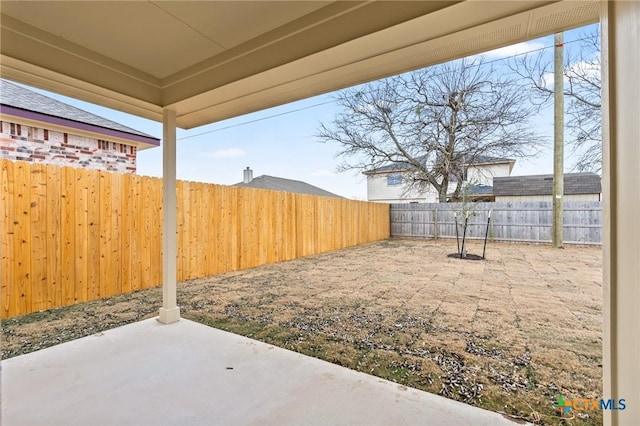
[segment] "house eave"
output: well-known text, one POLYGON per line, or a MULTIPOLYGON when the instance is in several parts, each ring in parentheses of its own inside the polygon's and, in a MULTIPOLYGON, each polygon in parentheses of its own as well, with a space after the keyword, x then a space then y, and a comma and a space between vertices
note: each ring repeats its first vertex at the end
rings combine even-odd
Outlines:
POLYGON ((140 149, 155 147, 160 145, 160 139, 152 137, 147 137, 86 123, 40 113, 6 105, 0 105, 0 116, 2 120, 9 121, 12 119, 22 121, 29 125, 40 126, 45 123, 48 128, 54 128, 51 130, 63 129, 68 132, 81 134, 85 135, 89 134, 93 137, 115 141, 137 146, 140 149))
MULTIPOLYGON (((487 166, 492 165, 504 164, 508 164, 511 171, 516 161, 515 159, 504 159, 506 160, 495 161, 479 162, 469 163, 465 163, 464 166, 469 167, 487 166)), ((409 170, 406 168, 397 168, 399 169, 386 170, 382 170, 376 169, 364 171, 361 173, 368 176, 378 174, 403 173, 409 170)))

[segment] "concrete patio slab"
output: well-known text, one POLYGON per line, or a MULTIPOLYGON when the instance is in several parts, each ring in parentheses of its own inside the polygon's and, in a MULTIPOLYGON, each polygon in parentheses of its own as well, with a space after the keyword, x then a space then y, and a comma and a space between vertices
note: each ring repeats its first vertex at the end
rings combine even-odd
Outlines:
POLYGON ((498 414, 410 388, 290 351, 183 319, 176 324, 162 325, 155 319, 149 319, 36 352, 2 361, 2 425, 171 425, 256 424, 353 425, 357 424, 510 425, 514 422, 498 414))

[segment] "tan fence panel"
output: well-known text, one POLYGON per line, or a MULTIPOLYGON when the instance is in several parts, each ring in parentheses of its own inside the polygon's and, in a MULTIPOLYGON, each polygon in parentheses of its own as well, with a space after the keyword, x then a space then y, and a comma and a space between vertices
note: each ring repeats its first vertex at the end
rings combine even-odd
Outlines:
MULTIPOLYGON (((467 239, 483 239, 485 235, 489 212, 492 211, 491 221, 488 235, 491 240, 521 242, 551 242, 552 214, 552 201, 523 201, 516 202, 472 203, 465 205, 457 203, 392 204, 390 209, 391 219, 391 236, 398 237, 438 238, 456 238, 456 212, 458 231, 462 233, 463 212, 467 210, 470 214, 467 231, 467 239)), ((563 241, 567 244, 602 244, 602 205, 600 201, 563 201, 563 241)))
MULTIPOLYGON (((2 228, 0 240, 1 317, 5 318, 157 286, 162 282, 162 179, 82 169, 0 160, 0 219, 2 228)), ((390 234, 389 205, 272 191, 179 181, 177 187, 177 279, 184 280, 281 261, 388 238, 390 234)))

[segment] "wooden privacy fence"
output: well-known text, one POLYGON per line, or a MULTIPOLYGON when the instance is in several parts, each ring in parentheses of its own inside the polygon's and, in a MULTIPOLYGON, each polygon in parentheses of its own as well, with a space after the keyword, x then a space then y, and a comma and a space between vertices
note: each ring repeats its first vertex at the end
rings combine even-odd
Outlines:
MULTIPOLYGON (((484 238, 489 210, 493 210, 489 233, 489 237, 494 240, 526 242, 551 242, 552 212, 552 202, 521 202, 469 203, 465 206, 461 203, 392 204, 390 209, 391 221, 391 236, 399 237, 455 238, 456 232, 454 212, 458 212, 459 231, 462 232, 462 217, 463 207, 471 212, 466 237, 474 239, 484 238)), ((565 201, 563 217, 563 239, 566 244, 602 244, 602 220, 601 201, 565 201)))
MULTIPOLYGON (((1 278, 1 317, 5 318, 161 285, 162 179, 40 164, 0 160, 1 278)), ((287 260, 387 238, 389 234, 389 205, 281 192, 179 181, 177 185, 178 206, 177 253, 177 279, 183 280, 287 260)))

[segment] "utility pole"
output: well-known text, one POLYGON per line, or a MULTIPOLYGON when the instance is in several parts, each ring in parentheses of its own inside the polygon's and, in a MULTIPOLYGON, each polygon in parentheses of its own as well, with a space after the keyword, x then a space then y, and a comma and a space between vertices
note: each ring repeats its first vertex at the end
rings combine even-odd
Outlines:
POLYGON ((563 83, 564 81, 563 64, 563 33, 555 33, 554 64, 554 166, 553 189, 553 215, 552 236, 553 246, 557 248, 563 248, 563 204, 564 182, 564 95, 563 83))

